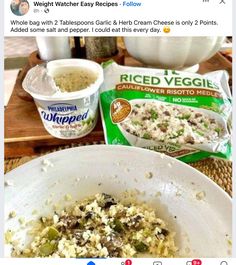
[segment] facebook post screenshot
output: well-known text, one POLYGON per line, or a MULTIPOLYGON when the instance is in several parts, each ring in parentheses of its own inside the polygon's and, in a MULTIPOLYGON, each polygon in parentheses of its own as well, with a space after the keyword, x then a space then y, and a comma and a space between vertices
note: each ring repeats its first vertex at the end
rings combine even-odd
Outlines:
POLYGON ((236 156, 234 152, 233 79, 233 44, 233 1, 227 0, 30 0, 5 0, 1 2, 2 21, 2 75, 3 79, 1 120, 2 170, 1 198, 2 219, 1 224, 2 241, 0 246, 1 264, 70 265, 236 265, 236 200, 233 191, 236 187, 233 168, 236 156))

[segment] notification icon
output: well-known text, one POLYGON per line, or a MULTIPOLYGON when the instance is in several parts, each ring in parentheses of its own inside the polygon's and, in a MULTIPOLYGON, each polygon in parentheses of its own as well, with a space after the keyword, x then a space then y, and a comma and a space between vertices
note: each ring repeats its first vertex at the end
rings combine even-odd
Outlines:
POLYGON ((192 265, 202 265, 202 261, 199 259, 196 259, 192 260, 192 265))
POLYGON ((126 260, 126 261, 121 263, 121 265, 132 265, 132 261, 130 259, 126 260))
POLYGON ((199 259, 195 259, 191 261, 187 261, 186 264, 187 265, 202 265, 202 261, 199 259))

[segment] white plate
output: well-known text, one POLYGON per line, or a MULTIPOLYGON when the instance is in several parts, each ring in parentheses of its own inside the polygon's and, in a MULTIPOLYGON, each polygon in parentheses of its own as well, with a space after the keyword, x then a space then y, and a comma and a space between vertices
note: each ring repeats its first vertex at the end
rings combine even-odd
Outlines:
MULTIPOLYGON (((8 186, 5 190, 5 229, 17 229, 19 225, 18 218, 23 216, 28 220, 33 218, 32 211, 38 209, 38 217, 52 213, 52 205, 60 200, 61 207, 72 202, 67 202, 63 199, 66 194, 71 194, 75 200, 100 192, 105 192, 122 198, 122 192, 135 189, 146 192, 139 198, 145 200, 157 209, 159 216, 169 223, 169 227, 177 232, 177 244, 180 248, 182 253, 186 254, 186 247, 191 248, 191 257, 225 257, 230 256, 230 247, 228 241, 231 236, 232 215, 231 210, 232 203, 230 198, 223 190, 201 173, 189 166, 179 161, 161 154, 136 147, 116 146, 103 146, 99 145, 74 148, 56 152, 34 160, 12 171, 5 176, 6 180, 14 182, 14 186, 8 186), (42 171, 42 162, 46 158, 53 163, 55 167, 48 167, 47 173, 42 171), (196 200, 196 194, 203 191, 207 195, 201 200, 196 200), (18 216, 12 219, 8 218, 9 212, 15 210, 18 216), (153 178, 148 179, 144 176, 148 172, 153 172, 153 178), (51 200, 52 204, 47 205, 47 200, 51 200), (156 196, 157 192, 161 192, 161 196, 156 196)), ((21 242, 27 241, 23 230, 19 235, 21 242)), ((9 256, 9 246, 5 247, 5 256, 9 256)))

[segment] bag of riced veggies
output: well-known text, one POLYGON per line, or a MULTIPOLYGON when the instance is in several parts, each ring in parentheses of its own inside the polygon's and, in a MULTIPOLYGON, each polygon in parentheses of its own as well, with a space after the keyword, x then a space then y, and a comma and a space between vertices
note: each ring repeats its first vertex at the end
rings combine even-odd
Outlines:
POLYGON ((104 70, 104 82, 100 89, 100 105, 103 127, 105 134, 105 139, 107 144, 118 144, 134 146, 146 148, 164 153, 170 156, 175 157, 185 162, 191 162, 212 156, 229 159, 231 155, 231 146, 230 135, 231 127, 230 122, 232 109, 231 100, 231 95, 228 83, 228 74, 224 71, 216 71, 202 75, 179 71, 132 67, 121 66, 112 61, 103 64, 104 70))

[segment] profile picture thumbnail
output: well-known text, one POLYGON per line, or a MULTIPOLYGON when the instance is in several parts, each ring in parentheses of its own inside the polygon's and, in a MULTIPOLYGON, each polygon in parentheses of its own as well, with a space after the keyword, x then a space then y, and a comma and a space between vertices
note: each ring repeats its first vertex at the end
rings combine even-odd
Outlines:
POLYGON ((29 9, 29 2, 26 0, 11 0, 11 2, 10 7, 13 14, 18 16, 22 16, 28 13, 29 9))

